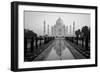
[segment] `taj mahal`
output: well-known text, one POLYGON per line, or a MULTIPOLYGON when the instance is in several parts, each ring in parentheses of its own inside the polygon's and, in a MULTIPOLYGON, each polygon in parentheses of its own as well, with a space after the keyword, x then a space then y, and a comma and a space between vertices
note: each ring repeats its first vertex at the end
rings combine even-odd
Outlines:
POLYGON ((51 27, 52 35, 52 36, 59 37, 65 37, 66 35, 67 30, 66 29, 62 19, 59 17, 57 20, 55 25, 51 27))
MULTIPOLYGON (((63 38, 67 36, 74 36, 75 34, 74 32, 75 32, 75 22, 73 22, 73 27, 70 25, 68 30, 68 25, 65 26, 63 19, 60 17, 56 21, 55 24, 53 26, 51 26, 51 36, 55 37, 55 38, 63 38), (68 31, 69 30, 69 31, 68 31)), ((46 34, 46 22, 44 21, 44 36, 46 34)), ((47 28, 49 29, 47 30, 47 35, 50 35, 50 30, 49 30, 50 28, 49 28, 49 24, 47 28)))

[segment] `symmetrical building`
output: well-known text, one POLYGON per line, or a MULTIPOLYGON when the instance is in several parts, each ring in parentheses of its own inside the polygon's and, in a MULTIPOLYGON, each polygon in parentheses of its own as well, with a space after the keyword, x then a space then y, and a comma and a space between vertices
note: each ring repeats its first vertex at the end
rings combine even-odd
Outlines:
MULTIPOLYGON (((51 27, 51 34, 50 31, 50 26, 48 24, 48 28, 47 31, 48 36, 53 36, 57 38, 58 36, 58 38, 61 37, 61 38, 69 36, 74 36, 75 34, 75 22, 73 22, 73 29, 71 25, 68 27, 67 25, 66 27, 62 19, 59 17, 56 21, 56 23, 52 26, 51 27), (50 34, 52 35, 49 35, 50 34)), ((46 26, 45 24, 46 24, 44 20, 44 35, 46 32, 45 30, 46 26)))
POLYGON ((52 34, 52 36, 57 37, 65 37, 66 35, 65 24, 64 26, 63 20, 59 17, 57 20, 55 25, 51 27, 52 29, 51 28, 52 34))

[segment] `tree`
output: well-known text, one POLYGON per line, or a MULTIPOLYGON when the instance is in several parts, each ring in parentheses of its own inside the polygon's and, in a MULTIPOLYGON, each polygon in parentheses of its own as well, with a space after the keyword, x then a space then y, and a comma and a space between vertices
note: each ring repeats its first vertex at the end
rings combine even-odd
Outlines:
POLYGON ((88 30, 88 38, 90 42, 90 27, 88 30))
POLYGON ((90 28, 89 30, 88 26, 85 26, 82 28, 83 38, 85 38, 85 46, 87 50, 88 48, 88 40, 89 38, 87 37, 90 37, 90 28))
POLYGON ((37 34, 31 30, 27 29, 24 29, 24 36, 27 37, 37 37, 37 34))
POLYGON ((80 33, 80 29, 79 29, 76 31, 75 32, 77 39, 77 45, 78 43, 79 36, 81 32, 80 33))
POLYGON ((88 26, 84 26, 82 29, 83 36, 85 39, 88 35, 88 26))

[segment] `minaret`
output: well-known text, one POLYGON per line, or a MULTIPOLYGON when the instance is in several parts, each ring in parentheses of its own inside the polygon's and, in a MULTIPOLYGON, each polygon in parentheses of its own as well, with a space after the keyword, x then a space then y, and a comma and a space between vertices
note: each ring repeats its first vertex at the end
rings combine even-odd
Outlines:
POLYGON ((67 25, 67 35, 69 35, 69 27, 67 25))
POLYGON ((75 34, 75 22, 73 22, 73 37, 75 34))
POLYGON ((68 36, 68 25, 66 28, 66 33, 68 36))
POLYGON ((66 33, 66 29, 65 31, 66 27, 64 25, 64 38, 66 35, 65 36, 66 33))
POLYGON ((49 35, 49 23, 48 25, 48 37, 49 35))
POLYGON ((46 32, 45 28, 46 29, 45 25, 46 27, 46 23, 44 19, 44 34, 45 36, 46 32))
POLYGON ((71 35, 71 24, 70 26, 70 37, 71 35))
POLYGON ((53 37, 53 25, 51 28, 51 33, 53 37))

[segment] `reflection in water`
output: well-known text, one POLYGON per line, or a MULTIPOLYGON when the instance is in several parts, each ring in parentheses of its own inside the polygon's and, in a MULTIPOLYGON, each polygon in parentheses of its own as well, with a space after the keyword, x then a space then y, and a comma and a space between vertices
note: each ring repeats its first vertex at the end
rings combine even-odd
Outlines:
POLYGON ((68 48, 65 46, 64 41, 65 40, 58 39, 60 40, 56 40, 54 45, 51 49, 51 50, 47 56, 46 56, 44 60, 63 60, 66 59, 64 60, 70 59, 74 59, 74 57, 68 48))
POLYGON ((52 49, 48 55, 45 59, 46 60, 59 60, 60 58, 57 54, 55 50, 54 49, 53 47, 52 49))
POLYGON ((55 50, 57 55, 61 56, 61 41, 60 40, 56 40, 55 47, 54 45, 54 50, 55 50))
POLYGON ((62 51, 62 58, 63 60, 66 59, 64 60, 69 59, 74 59, 74 57, 68 48, 66 46, 65 50, 62 51))

